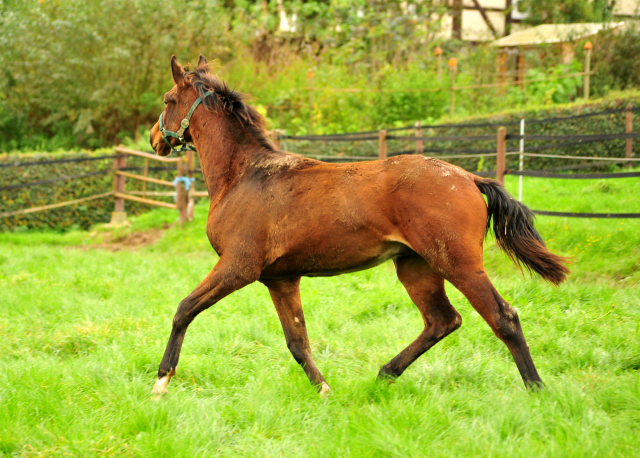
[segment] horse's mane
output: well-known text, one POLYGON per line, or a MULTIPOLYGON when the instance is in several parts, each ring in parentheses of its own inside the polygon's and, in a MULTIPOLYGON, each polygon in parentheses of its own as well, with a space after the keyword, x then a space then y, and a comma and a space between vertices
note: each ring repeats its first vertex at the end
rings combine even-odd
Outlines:
POLYGON ((266 120, 257 110, 245 102, 248 96, 230 89, 226 82, 216 76, 209 73, 207 66, 200 66, 191 71, 186 72, 184 76, 185 80, 191 84, 203 100, 203 104, 209 111, 216 112, 221 110, 236 117, 247 131, 255 138, 262 147, 272 151, 275 149, 271 141, 268 139, 266 129, 266 120), (208 91, 214 91, 214 94, 205 98, 204 95, 208 91))

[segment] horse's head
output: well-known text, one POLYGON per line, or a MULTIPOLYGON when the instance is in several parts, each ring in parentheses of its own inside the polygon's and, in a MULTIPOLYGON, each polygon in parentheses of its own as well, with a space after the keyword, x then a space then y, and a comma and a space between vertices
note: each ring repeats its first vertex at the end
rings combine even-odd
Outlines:
POLYGON ((201 55, 196 69, 188 71, 178 63, 174 55, 171 60, 171 67, 174 86, 164 97, 165 109, 160 116, 159 121, 151 128, 150 141, 152 147, 159 156, 167 156, 178 146, 193 142, 193 137, 199 137, 203 126, 198 127, 202 114, 207 111, 216 118, 206 127, 211 134, 214 123, 218 128, 214 130, 219 138, 225 137, 224 143, 227 147, 234 143, 250 144, 266 150, 273 150, 274 148, 265 129, 266 121, 258 111, 245 102, 247 98, 245 95, 230 89, 226 82, 209 72, 207 60, 201 55), (205 107, 196 110, 201 104, 205 107))
MULTIPOLYGON (((186 143, 190 143, 192 139, 188 129, 190 119, 197 104, 193 104, 199 99, 195 88, 185 80, 186 69, 179 64, 176 57, 172 55, 171 66, 174 87, 164 95, 165 110, 161 113, 159 120, 152 128, 150 132, 150 143, 155 152, 162 157, 170 154, 174 148, 186 143)), ((206 60, 201 54, 197 68, 204 68, 208 65, 206 60)))

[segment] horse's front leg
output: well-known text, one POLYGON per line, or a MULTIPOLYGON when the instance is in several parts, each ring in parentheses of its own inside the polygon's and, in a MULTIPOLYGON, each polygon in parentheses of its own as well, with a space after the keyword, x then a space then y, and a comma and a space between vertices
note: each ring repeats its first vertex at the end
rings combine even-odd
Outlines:
POLYGON ((228 259, 222 257, 213 269, 193 292, 180 302, 173 320, 172 329, 166 349, 158 371, 158 378, 151 393, 159 395, 167 393, 167 387, 171 378, 175 375, 181 349, 186 332, 188 326, 198 314, 233 292, 257 280, 260 274, 259 270, 248 267, 246 260, 240 263, 236 258, 228 259))
POLYGON ((311 382, 322 395, 327 394, 331 391, 329 386, 313 360, 302 307, 299 287, 300 277, 297 278, 277 281, 273 280, 269 281, 263 280, 263 282, 268 288, 283 328, 287 345, 297 363, 300 364, 311 382))

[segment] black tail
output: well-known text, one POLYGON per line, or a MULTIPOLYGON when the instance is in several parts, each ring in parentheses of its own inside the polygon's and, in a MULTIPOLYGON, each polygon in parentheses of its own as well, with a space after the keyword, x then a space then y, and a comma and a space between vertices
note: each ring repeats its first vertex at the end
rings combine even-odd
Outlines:
POLYGON ((490 229, 492 219, 494 232, 498 246, 518 265, 524 265, 528 270, 536 273, 545 279, 555 284, 561 283, 569 272, 568 268, 563 264, 567 259, 549 252, 533 224, 535 217, 530 209, 510 196, 506 190, 496 181, 489 179, 474 176, 475 183, 481 192, 486 195, 488 203, 487 234, 490 229))

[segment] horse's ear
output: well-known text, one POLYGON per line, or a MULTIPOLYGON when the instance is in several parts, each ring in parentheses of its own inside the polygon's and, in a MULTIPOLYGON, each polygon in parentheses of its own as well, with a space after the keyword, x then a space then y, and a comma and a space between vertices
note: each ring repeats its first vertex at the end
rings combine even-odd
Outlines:
POLYGON ((207 66, 208 63, 206 59, 203 55, 200 55, 199 57, 198 68, 199 68, 207 66))
POLYGON ((186 71, 178 62, 174 54, 171 60, 171 64, 172 74, 173 80, 176 85, 179 86, 183 83, 184 79, 184 74, 186 71))

